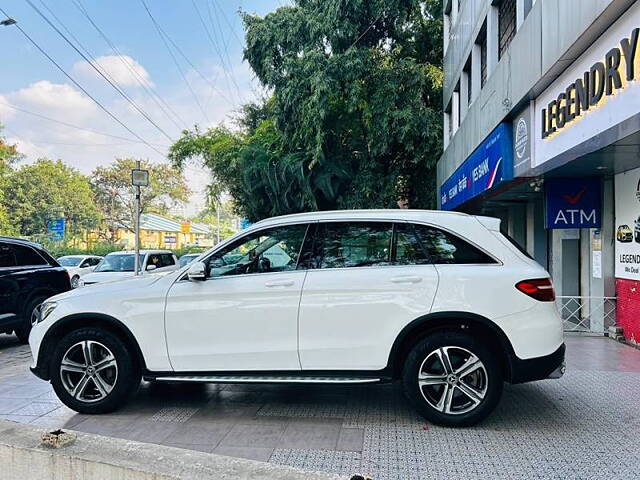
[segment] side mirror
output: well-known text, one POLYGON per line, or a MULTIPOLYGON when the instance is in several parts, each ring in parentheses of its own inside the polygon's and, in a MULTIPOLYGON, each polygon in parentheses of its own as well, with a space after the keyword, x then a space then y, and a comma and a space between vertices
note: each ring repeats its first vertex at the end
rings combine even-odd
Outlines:
POLYGON ((187 276, 190 281, 201 281, 206 280, 206 265, 202 262, 198 261, 194 261, 190 266, 187 272, 187 276))
POLYGON ((146 266, 146 271, 149 272, 150 272, 156 269, 157 267, 156 265, 152 264, 146 266))

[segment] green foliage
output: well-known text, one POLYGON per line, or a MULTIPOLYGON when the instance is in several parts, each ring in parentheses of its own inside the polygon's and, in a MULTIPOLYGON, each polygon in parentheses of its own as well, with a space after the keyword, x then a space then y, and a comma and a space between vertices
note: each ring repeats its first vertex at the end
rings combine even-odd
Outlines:
POLYGON ((293 6, 283 7, 263 17, 243 14, 246 31, 245 57, 262 84, 273 94, 263 105, 245 105, 238 120, 241 132, 218 128, 203 132, 188 132, 170 149, 170 157, 177 166, 190 159, 201 158, 213 173, 212 196, 226 190, 234 197, 238 212, 253 221, 269 216, 308 210, 344 208, 392 208, 404 203, 416 208, 432 208, 435 203, 435 164, 441 152, 442 22, 441 2, 436 0, 296 0, 293 6))
MULTIPOLYGON (((131 170, 136 168, 136 159, 130 158, 117 159, 111 165, 97 167, 92 174, 91 181, 95 194, 96 201, 103 217, 104 229, 100 229, 105 236, 104 240, 110 242, 115 241, 115 232, 122 227, 129 228, 132 232, 135 221, 135 189, 131 184, 131 170)), ((141 160, 141 168, 149 170, 150 186, 141 188, 141 206, 142 212, 156 213, 162 215, 166 215, 168 210, 178 204, 187 201, 190 193, 183 175, 177 170, 168 165, 141 160)))
POLYGON ((95 227, 99 220, 99 214, 94 201, 88 178, 77 171, 59 161, 40 159, 36 162, 11 171, 6 177, 4 188, 5 193, 4 204, 12 223, 21 235, 35 236, 41 238, 47 235, 47 221, 62 217, 66 218, 66 231, 71 235, 79 234, 82 230, 95 227))
MULTIPOLYGON (((15 228, 10 219, 9 213, 4 205, 7 177, 11 172, 11 168, 22 156, 18 151, 16 146, 7 144, 3 137, 0 134, 0 235, 13 235, 17 233, 15 228)), ((0 124, 0 133, 4 127, 0 124)))
POLYGON ((111 252, 123 250, 123 247, 109 243, 101 243, 93 245, 89 248, 83 248, 71 247, 59 242, 52 242, 44 240, 42 243, 45 249, 55 258, 56 258, 66 255, 93 255, 104 256, 111 252))

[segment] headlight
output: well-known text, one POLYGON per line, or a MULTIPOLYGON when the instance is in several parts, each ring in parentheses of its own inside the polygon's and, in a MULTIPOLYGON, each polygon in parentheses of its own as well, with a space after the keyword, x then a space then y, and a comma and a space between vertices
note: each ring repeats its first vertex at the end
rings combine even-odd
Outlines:
POLYGON ((34 315, 34 324, 40 323, 46 319, 52 312, 57 306, 57 302, 45 302, 39 306, 36 315, 34 315))

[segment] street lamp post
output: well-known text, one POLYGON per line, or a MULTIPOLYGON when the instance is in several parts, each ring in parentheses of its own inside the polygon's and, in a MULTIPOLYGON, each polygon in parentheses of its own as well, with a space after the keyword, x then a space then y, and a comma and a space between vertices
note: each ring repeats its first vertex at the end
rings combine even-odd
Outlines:
POLYGON ((149 170, 141 170, 141 163, 139 159, 136 163, 136 168, 132 170, 132 185, 134 185, 136 189, 135 214, 135 244, 134 273, 136 276, 140 274, 140 261, 139 257, 140 245, 140 226, 141 204, 141 186, 148 186, 149 182, 149 170))

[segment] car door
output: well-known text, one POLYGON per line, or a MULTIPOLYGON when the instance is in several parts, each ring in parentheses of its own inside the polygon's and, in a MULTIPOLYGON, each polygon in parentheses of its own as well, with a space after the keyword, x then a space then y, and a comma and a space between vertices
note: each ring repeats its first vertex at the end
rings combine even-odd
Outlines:
POLYGON ((299 323, 299 351, 303 370, 376 370, 386 367, 391 347, 398 334, 409 322, 430 312, 438 284, 437 272, 427 259, 410 227, 404 222, 393 222, 355 221, 318 223, 310 255, 305 254, 304 264, 308 269, 300 304, 299 323))
POLYGON ((253 231, 206 258, 207 276, 205 281, 189 281, 186 277, 177 281, 168 292, 166 305, 165 322, 169 358, 175 371, 186 371, 299 370, 297 318, 301 292, 306 271, 296 269, 308 224, 294 224, 253 231))
POLYGON ((16 274, 18 268, 15 253, 12 245, 4 242, 0 242, 0 332, 2 327, 17 321, 17 316, 19 316, 18 301, 19 286, 16 274))

